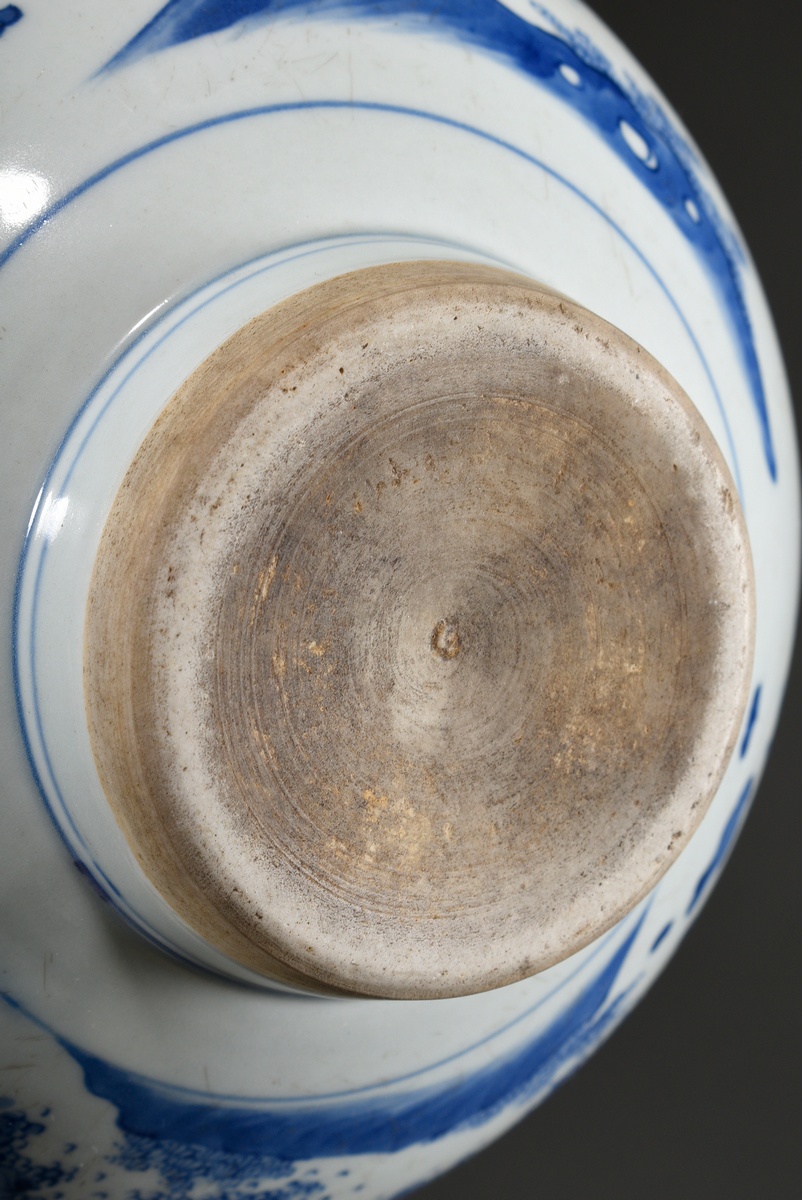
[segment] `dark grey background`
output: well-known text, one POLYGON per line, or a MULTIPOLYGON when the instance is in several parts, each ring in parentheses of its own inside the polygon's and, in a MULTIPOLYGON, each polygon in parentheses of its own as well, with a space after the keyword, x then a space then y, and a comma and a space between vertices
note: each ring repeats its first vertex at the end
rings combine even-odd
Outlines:
MULTIPOLYGON (((527 1195, 542 1200, 777 1200, 802 1196, 802 903, 802 812, 799 763, 802 746, 802 657, 798 649, 775 747, 746 827, 720 883, 671 964, 643 1002, 599 1053, 549 1100, 495 1146, 416 1194, 416 1200, 500 1200, 527 1195)), ((799 287, 802 209, 802 79, 800 6, 788 0, 742 3, 737 0, 597 0, 593 7, 631 49, 674 105, 709 161, 736 214, 761 274, 782 342, 799 415, 802 387, 799 287)))

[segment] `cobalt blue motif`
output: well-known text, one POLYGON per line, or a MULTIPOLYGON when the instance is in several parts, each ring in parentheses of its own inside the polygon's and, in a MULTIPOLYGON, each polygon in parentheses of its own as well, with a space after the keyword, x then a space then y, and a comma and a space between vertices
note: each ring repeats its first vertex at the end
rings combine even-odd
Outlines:
POLYGON ((651 953, 654 953, 660 946, 671 931, 673 927, 673 922, 668 922, 656 937, 651 947, 651 953))
MULTIPOLYGON (((132 1193, 128 1200, 184 1200, 194 1180, 209 1180, 219 1184, 218 1196, 230 1200, 301 1200, 326 1200, 325 1191, 308 1164, 311 1159, 394 1152, 485 1123, 511 1104, 533 1100, 575 1067, 622 1015, 630 988, 611 999, 619 974, 644 922, 642 916, 612 956, 546 1029, 516 1054, 447 1083, 387 1093, 371 1089, 342 1098, 280 1102, 228 1099, 180 1088, 135 1074, 92 1055, 52 1033, 82 1069, 87 1090, 117 1108, 116 1123, 123 1137, 109 1163, 134 1172, 156 1170, 162 1179, 157 1192, 132 1193)), ((0 995, 11 1007, 21 1009, 11 997, 0 995)))
POLYGON ((726 824, 713 857, 710 863, 698 881, 691 900, 686 911, 686 915, 690 915, 706 890, 712 878, 723 864, 725 858, 739 828, 746 811, 753 787, 754 780, 750 778, 747 782, 731 815, 726 824))
MULTIPOLYGON (((49 1114, 47 1109, 33 1119, 17 1106, 10 1097, 0 1097, 0 1200, 32 1200, 42 1195, 44 1189, 51 1189, 70 1182, 77 1173, 77 1165, 72 1167, 56 1162, 45 1164, 35 1160, 26 1153, 32 1144, 47 1128, 40 1118, 46 1118, 49 1114)), ((68 1147, 64 1153, 71 1153, 68 1147)))
POLYGON ((17 22, 22 18, 23 13, 18 6, 10 4, 0 8, 0 36, 2 36, 6 29, 17 22))
POLYGON ((110 1160, 112 1166, 134 1172, 157 1171, 161 1178, 158 1189, 137 1189, 129 1194, 128 1200, 186 1200, 197 1180, 217 1185, 213 1194, 216 1200, 328 1200, 328 1191, 309 1171, 307 1177, 293 1178, 295 1166, 284 1161, 267 1159, 263 1153, 239 1154, 210 1150, 205 1147, 178 1142, 140 1137, 128 1134, 119 1150, 110 1160))
POLYGON ((755 691, 750 708, 740 748, 740 757, 744 758, 748 750, 752 734, 758 715, 762 689, 761 685, 758 685, 755 691))
POLYGON ((156 52, 248 20, 268 20, 300 9, 306 19, 337 14, 389 21, 403 17, 412 28, 452 34, 460 40, 502 56, 573 106, 596 130, 663 207, 694 248, 721 296, 732 326, 753 397, 769 474, 776 480, 777 467, 762 378, 739 271, 745 259, 733 232, 727 227, 698 181, 693 153, 655 102, 639 92, 631 82, 619 82, 610 63, 584 36, 550 19, 559 30, 559 37, 523 20, 496 0, 171 0, 110 60, 105 69, 116 69, 156 52))

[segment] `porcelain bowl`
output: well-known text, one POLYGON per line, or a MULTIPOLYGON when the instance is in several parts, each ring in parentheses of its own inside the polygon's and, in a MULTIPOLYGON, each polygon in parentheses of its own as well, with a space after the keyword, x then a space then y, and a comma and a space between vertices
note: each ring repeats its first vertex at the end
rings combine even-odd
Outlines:
POLYGON ((754 268, 721 192, 674 113, 613 35, 580 4, 560 0, 547 7, 483 0, 434 6, 246 3, 84 4, 80 17, 35 1, 1 9, 5 138, 0 180, 4 225, 0 286, 4 337, 2 602, 8 649, 0 685, 3 707, 3 1024, 5 1156, 0 1183, 18 1195, 126 1198, 392 1196, 414 1187, 495 1139, 572 1072, 631 1009, 663 967, 704 902, 748 810, 776 724, 791 652, 798 580, 799 486, 792 417, 777 341, 754 268), (142 872, 109 812, 93 762, 83 701, 83 629, 92 569, 106 517, 138 447, 174 392, 219 345, 260 313, 310 287, 351 272, 422 260, 483 266, 520 274, 577 302, 644 348, 692 400, 733 478, 752 548, 756 612, 754 664, 733 755, 703 821, 660 881, 609 929, 549 968, 500 989, 440 1000, 316 999, 258 987, 190 928, 166 923, 164 899, 142 872))

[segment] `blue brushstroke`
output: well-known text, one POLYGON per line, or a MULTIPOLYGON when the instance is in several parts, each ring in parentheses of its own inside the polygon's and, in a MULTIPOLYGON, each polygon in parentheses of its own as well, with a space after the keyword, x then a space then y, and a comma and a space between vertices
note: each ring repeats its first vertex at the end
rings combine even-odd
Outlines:
POLYGON ((726 824, 711 862, 703 873, 698 881, 691 900, 687 908, 686 915, 691 914, 707 888, 712 878, 718 871, 721 866, 734 839, 746 810, 753 786, 754 781, 751 777, 747 782, 729 819, 726 824))
POLYGON ((754 694, 747 719, 746 725, 740 748, 740 757, 744 758, 748 750, 752 735, 759 712, 759 707, 762 689, 761 685, 758 685, 754 694))
POLYGON ((4 34, 5 30, 20 20, 24 14, 18 6, 11 4, 0 8, 0 37, 4 34))
POLYGON ((735 234, 726 224, 697 178, 695 155, 654 100, 641 93, 631 81, 617 80, 613 66, 585 35, 557 23, 541 6, 533 4, 559 29, 559 36, 527 22, 495 0, 170 0, 106 65, 104 70, 118 69, 150 54, 225 29, 243 21, 266 20, 298 11, 306 18, 338 16, 398 22, 401 17, 415 29, 459 39, 509 61, 567 103, 588 122, 660 204, 697 253, 727 311, 753 398, 770 478, 777 480, 777 466, 761 372, 741 279, 744 256, 735 234))
POLYGON ((650 951, 653 954, 663 942, 673 928, 673 922, 668 922, 659 933, 652 944, 650 951))
MULTIPOLYGON (((117 1108, 117 1125, 126 1138, 114 1162, 129 1169, 172 1171, 176 1182, 190 1177, 287 1180, 297 1164, 320 1157, 390 1153, 485 1123, 509 1105, 536 1098, 570 1068, 577 1065, 622 1014, 629 989, 610 1000, 619 973, 643 925, 643 915, 626 938, 570 1004, 522 1051, 448 1083, 387 1094, 375 1094, 334 1103, 317 1100, 291 1102, 227 1101, 198 1092, 190 1092, 132 1073, 90 1054, 57 1035, 52 1034, 82 1068, 87 1089, 117 1108)), ((308 1180, 299 1195, 313 1195, 308 1180)), ((21 1006, 9 996, 3 998, 17 1010, 21 1006)))

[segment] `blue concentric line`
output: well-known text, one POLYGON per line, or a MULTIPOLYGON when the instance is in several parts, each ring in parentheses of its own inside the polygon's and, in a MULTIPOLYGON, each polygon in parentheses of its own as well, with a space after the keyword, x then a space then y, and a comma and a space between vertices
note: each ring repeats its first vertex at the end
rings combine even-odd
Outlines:
MULTIPOLYGON (((85 180, 53 204, 26 228, 0 256, 0 268, 38 232, 45 227, 62 211, 90 189, 133 162, 172 143, 225 123, 312 109, 353 109, 379 112, 442 124, 495 145, 545 172, 590 206, 623 240, 642 263, 663 292, 687 332, 708 377, 725 425, 737 476, 737 458, 730 431, 710 368, 685 316, 665 283, 647 258, 627 234, 591 199, 570 181, 530 154, 488 132, 450 118, 419 110, 375 103, 332 101, 313 101, 256 107, 208 119, 175 131, 142 146, 117 159, 85 180)), ((40 789, 43 785, 37 774, 26 732, 26 719, 22 708, 19 673, 19 606, 21 585, 34 539, 30 531, 25 540, 18 570, 14 608, 14 676, 16 700, 27 754, 40 789)), ((40 496, 40 504, 58 467, 59 460, 87 407, 120 362, 152 329, 142 332, 104 376, 74 418, 49 468, 40 496)), ((156 934, 148 939, 187 962, 183 955, 165 946, 161 938, 156 934)), ((36 589, 46 548, 44 546, 37 570, 36 589)), ((45 803, 58 829, 59 825, 45 796, 45 803)), ((471 1052, 472 1047, 458 1053, 457 1057, 471 1052)), ((35 660, 31 646, 31 664, 35 660)))
MULTIPOLYGON (((293 1160, 360 1154, 390 1153, 485 1123, 506 1106, 531 1101, 562 1080, 621 1019, 643 976, 636 976, 616 994, 621 972, 638 938, 646 916, 645 910, 633 923, 610 957, 592 972, 575 995, 540 1030, 517 1047, 455 1079, 425 1083, 416 1088, 375 1095, 376 1087, 333 1096, 334 1104, 327 1104, 324 1097, 294 1097, 291 1103, 235 1097, 227 1104, 219 1097, 192 1089, 181 1089, 126 1070, 88 1053, 51 1030, 39 1018, 31 1018, 58 1042, 82 1068, 87 1089, 118 1108, 117 1125, 125 1134, 147 1139, 146 1147, 166 1143, 173 1153, 178 1144, 203 1147, 226 1154, 268 1154, 272 1159, 293 1160)), ((13 997, 0 992, 0 1000, 30 1016, 13 997)))
POLYGON ((614 219, 576 184, 541 160, 512 143, 476 126, 427 110, 378 102, 331 100, 317 100, 255 106, 208 118, 173 131, 138 147, 103 167, 46 208, 15 237, 0 255, 0 269, 37 233, 43 229, 62 211, 89 190, 132 163, 171 144, 218 126, 261 117, 315 110, 343 110, 373 112, 423 120, 468 134, 508 152, 547 174, 587 205, 623 240, 654 280, 674 311, 693 346, 709 382, 725 430, 737 488, 743 505, 744 497, 737 454, 731 430, 718 388, 704 353, 681 307, 662 277, 641 249, 614 219))
MULTIPOLYGON (((144 145, 115 160, 88 178, 54 203, 21 232, 0 257, 0 269, 37 233, 80 196, 132 163, 175 142, 228 123, 311 110, 356 110, 374 112, 433 122, 479 138, 512 154, 549 175, 585 203, 612 228, 643 264, 668 300, 692 343, 710 384, 726 433, 733 464, 737 488, 743 499, 738 460, 731 431, 717 387, 708 363, 683 311, 660 275, 641 250, 617 223, 576 185, 541 161, 518 147, 474 126, 422 110, 377 103, 320 100, 254 107, 210 118, 174 131, 144 145)), ((69 438, 91 400, 91 395, 79 411, 57 451, 40 494, 40 502, 47 494, 48 484, 69 438)), ((15 597, 15 649, 17 644, 16 625, 19 589, 30 543, 30 535, 24 544, 15 597)), ((184 955, 144 923, 151 940, 170 949, 184 960, 184 955)), ((15 651, 14 675, 18 709, 24 729, 25 721, 19 697, 18 665, 15 651)), ((99 881, 110 899, 117 892, 110 880, 99 872, 99 881)), ((31 754, 26 738, 26 750, 30 762, 31 754)), ((47 770, 53 775, 50 763, 47 770)))
MULTIPOLYGON (((545 1006, 562 990, 591 968, 591 964, 603 954, 617 938, 621 937, 627 946, 631 946, 646 921, 652 902, 650 898, 643 907, 639 906, 625 917, 596 943, 581 963, 577 964, 566 977, 522 1012, 469 1045, 426 1065, 379 1082, 329 1092, 317 1093, 312 1096, 278 1096, 262 1097, 246 1096, 239 1093, 213 1093, 214 1101, 224 1104, 256 1106, 266 1104, 290 1108, 307 1103, 311 1098, 322 1103, 382 1092, 447 1067, 495 1041, 530 1019, 534 1014, 545 1006)), ((0 991, 0 999, 21 1012, 43 1030, 61 1041, 62 1037, 40 1018, 28 1010, 7 992, 0 991)), ((167 1085, 172 1093, 189 1101, 209 1099, 210 1093, 198 1088, 171 1083, 167 1085)), ((126 1070, 126 1074, 133 1080, 146 1085, 157 1083, 152 1077, 126 1070)))
MULTIPOLYGON (((682 309, 656 269, 624 230, 575 184, 540 160, 515 145, 479 128, 436 113, 375 102, 321 100, 257 106, 209 118, 166 134, 131 151, 100 169, 47 208, 19 234, 0 256, 0 269, 37 233, 45 228, 57 215, 91 189, 129 165, 176 142, 228 123, 313 110, 352 110, 373 112, 430 122, 454 129, 498 147, 544 172, 586 204, 622 239, 648 271, 674 310, 698 356, 710 384, 726 433, 738 489, 743 499, 738 459, 730 427, 711 369, 682 309)), ((26 750, 40 790, 43 786, 32 757, 20 693, 18 627, 20 589, 32 540, 30 532, 24 542, 15 592, 14 611, 14 686, 26 750)), ((39 499, 41 504, 67 442, 101 384, 98 384, 76 415, 60 445, 48 471, 39 499)), ((143 922, 142 927, 149 939, 187 962, 184 954, 143 922)), ((119 911, 124 911, 111 898, 118 892, 110 880, 98 871, 102 888, 119 911)), ((37 570, 36 592, 46 550, 44 546, 37 570)), ((51 806, 47 804, 48 811, 58 825, 51 806)), ((104 381, 119 363, 119 359, 105 376, 104 381)), ((33 665, 35 650, 31 647, 30 660, 33 665)), ((53 778, 52 766, 48 760, 48 770, 53 778)), ((37 703, 37 725, 41 736, 37 703)))

